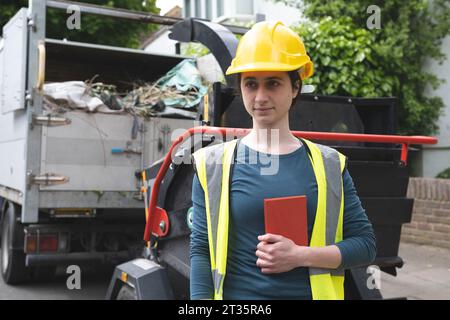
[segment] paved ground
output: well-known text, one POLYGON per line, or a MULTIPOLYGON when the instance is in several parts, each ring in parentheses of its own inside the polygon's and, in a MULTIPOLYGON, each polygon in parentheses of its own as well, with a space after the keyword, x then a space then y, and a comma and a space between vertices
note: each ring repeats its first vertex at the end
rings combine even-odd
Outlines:
MULTIPOLYGON (((450 250, 442 249, 433 247, 402 243, 400 247, 400 255, 405 261, 404 267, 398 270, 398 276, 394 277, 383 273, 381 277, 381 292, 385 298, 407 297, 409 299, 450 299, 450 250)), ((0 299, 25 299, 76 300, 80 299, 87 300, 99 300, 104 299, 111 275, 113 270, 103 269, 83 269, 81 279, 81 290, 68 290, 66 283, 68 276, 64 269, 60 269, 57 277, 50 283, 35 283, 18 286, 6 286, 0 276, 0 299)))
POLYGON ((450 300, 450 250, 441 248, 407 243, 401 243, 399 253, 405 262, 404 268, 398 269, 397 278, 382 272, 381 281, 381 291, 385 299, 386 298, 407 297, 409 299, 431 300, 429 299, 450 300))
POLYGON ((69 290, 67 286, 67 282, 69 275, 64 268, 59 268, 56 276, 52 281, 43 283, 29 283, 21 285, 11 286, 5 284, 0 275, 0 300, 89 300, 103 300, 105 296, 113 270, 110 268, 105 268, 83 267, 81 270, 80 284, 82 288, 69 290))

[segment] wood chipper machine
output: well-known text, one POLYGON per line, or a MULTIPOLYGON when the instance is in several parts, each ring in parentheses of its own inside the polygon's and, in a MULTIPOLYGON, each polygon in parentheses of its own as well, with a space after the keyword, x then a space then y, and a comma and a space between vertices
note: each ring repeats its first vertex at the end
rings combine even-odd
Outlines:
MULTIPOLYGON (((190 260, 189 255, 190 230, 192 223, 192 208, 191 191, 194 172, 191 159, 192 153, 202 147, 245 135, 251 126, 251 119, 243 106, 242 101, 233 91, 233 78, 226 78, 228 85, 215 83, 212 89, 204 98, 198 110, 198 125, 187 130, 175 140, 166 156, 142 171, 143 191, 146 204, 146 225, 144 238, 146 242, 142 256, 116 267, 107 294, 106 299, 189 299, 190 260)), ((396 136, 396 98, 378 98, 372 99, 326 96, 307 94, 300 98, 290 115, 291 128, 294 135, 334 147, 348 157, 348 166, 364 208, 373 225, 377 240, 377 256, 373 264, 382 271, 394 275, 404 262, 398 254, 402 224, 410 222, 414 200, 406 198, 409 177, 408 154, 411 145, 434 144, 438 141, 431 137, 396 136)), ((173 25, 169 37, 182 42, 199 42, 208 47, 216 59, 224 73, 234 55, 238 41, 232 32, 223 26, 202 20, 186 19, 173 25)), ((371 275, 366 266, 346 270, 346 299, 382 299, 381 291, 367 287, 367 280, 371 275)))

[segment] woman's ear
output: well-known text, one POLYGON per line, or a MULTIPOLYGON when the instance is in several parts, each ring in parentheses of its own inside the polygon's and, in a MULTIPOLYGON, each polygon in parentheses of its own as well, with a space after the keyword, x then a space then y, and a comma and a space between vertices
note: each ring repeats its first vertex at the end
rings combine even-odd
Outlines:
POLYGON ((301 88, 302 84, 300 80, 296 80, 298 81, 295 81, 295 83, 293 87, 293 98, 296 98, 301 91, 301 88))

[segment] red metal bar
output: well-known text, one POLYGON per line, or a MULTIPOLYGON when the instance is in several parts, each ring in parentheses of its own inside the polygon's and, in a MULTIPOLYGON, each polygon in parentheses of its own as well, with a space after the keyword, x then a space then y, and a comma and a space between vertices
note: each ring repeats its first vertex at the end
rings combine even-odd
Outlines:
POLYGON ((402 143, 401 156, 400 160, 406 167, 407 161, 408 152, 409 144, 407 143, 402 143))
MULTIPOLYGON (((236 137, 244 136, 249 133, 251 129, 200 126, 188 129, 173 142, 163 162, 152 187, 146 226, 144 236, 144 241, 150 241, 150 234, 157 236, 161 233, 156 229, 160 224, 156 221, 157 215, 157 210, 164 210, 156 206, 160 185, 172 161, 172 155, 178 145, 195 134, 208 134, 232 139, 236 137)), ((434 137, 416 136, 380 135, 366 134, 357 134, 337 133, 319 132, 297 131, 292 131, 292 134, 297 137, 314 140, 343 141, 385 143, 402 144, 401 156, 401 160, 405 165, 407 162, 408 148, 410 144, 436 144, 438 139, 434 137)))

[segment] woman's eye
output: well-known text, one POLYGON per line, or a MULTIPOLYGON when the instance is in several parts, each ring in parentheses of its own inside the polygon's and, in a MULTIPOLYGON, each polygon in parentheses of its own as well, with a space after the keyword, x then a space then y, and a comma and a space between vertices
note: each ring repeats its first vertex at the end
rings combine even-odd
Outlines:
POLYGON ((279 86, 281 84, 277 81, 267 81, 269 82, 267 84, 269 88, 275 88, 279 86))
POLYGON ((257 87, 256 83, 254 82, 246 82, 245 85, 246 88, 253 89, 257 87))

